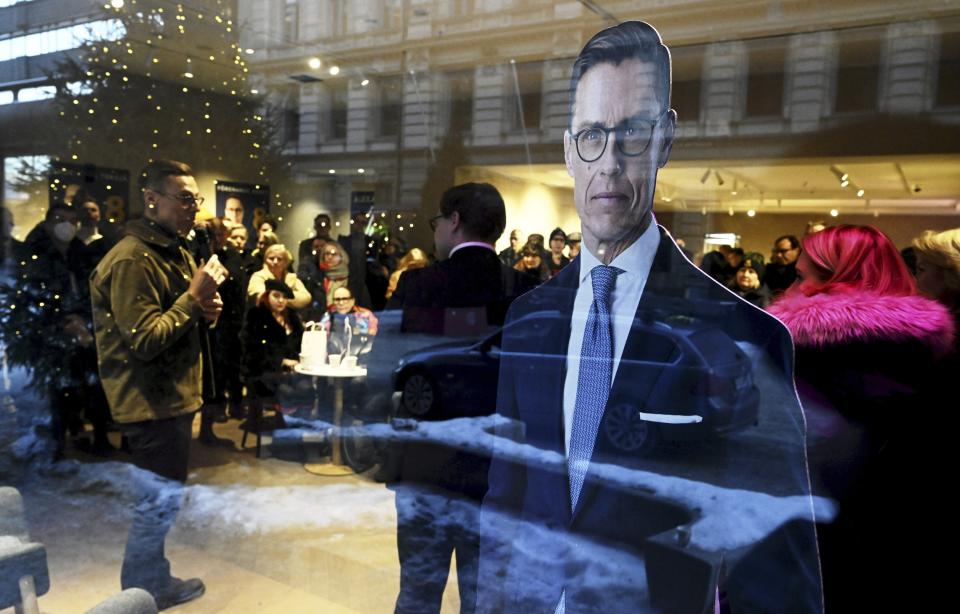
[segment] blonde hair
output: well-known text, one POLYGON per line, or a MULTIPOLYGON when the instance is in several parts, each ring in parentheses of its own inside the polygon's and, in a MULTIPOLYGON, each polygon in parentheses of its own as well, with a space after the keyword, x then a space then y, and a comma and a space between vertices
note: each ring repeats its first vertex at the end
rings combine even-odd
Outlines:
POLYGON ((266 258, 273 252, 280 251, 286 260, 287 264, 291 263, 293 261, 293 257, 290 251, 286 248, 284 244, 280 243, 274 243, 264 249, 263 256, 265 262, 266 258))
POLYGON ((425 252, 419 248, 412 248, 409 252, 402 257, 398 263, 397 270, 402 271, 412 268, 420 268, 428 265, 429 261, 425 252))
POLYGON ((916 251, 918 258, 922 258, 926 262, 942 270, 944 274, 944 282, 947 288, 954 293, 960 293, 960 227, 941 232, 925 231, 911 242, 916 251))

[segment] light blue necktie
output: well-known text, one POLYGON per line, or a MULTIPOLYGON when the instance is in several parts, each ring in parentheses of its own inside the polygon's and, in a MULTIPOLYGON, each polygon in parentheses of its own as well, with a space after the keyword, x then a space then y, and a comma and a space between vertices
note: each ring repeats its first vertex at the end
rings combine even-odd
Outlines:
POLYGON ((590 270, 594 297, 585 327, 580 359, 577 389, 568 455, 571 510, 575 509, 582 487, 601 419, 610 393, 613 363, 613 342, 611 308, 611 295, 617 276, 622 270, 614 267, 599 265, 590 270))

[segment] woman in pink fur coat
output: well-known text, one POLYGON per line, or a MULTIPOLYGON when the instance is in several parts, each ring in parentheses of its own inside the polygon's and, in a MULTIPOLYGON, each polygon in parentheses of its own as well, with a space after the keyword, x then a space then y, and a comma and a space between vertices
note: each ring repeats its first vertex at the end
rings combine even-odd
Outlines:
POLYGON ((944 493, 935 476, 945 474, 947 448, 937 433, 957 433, 944 422, 952 421, 956 408, 943 406, 944 382, 935 379, 937 363, 953 350, 954 322, 948 310, 936 301, 917 295, 915 283, 892 242, 875 227, 836 226, 806 237, 797 265, 798 279, 769 310, 789 327, 795 342, 796 384, 807 418, 809 463, 816 493, 835 499, 840 509, 835 523, 818 525, 827 611, 926 610, 920 604, 945 588, 935 581, 937 563, 929 554, 928 530, 938 510, 928 502, 944 493))

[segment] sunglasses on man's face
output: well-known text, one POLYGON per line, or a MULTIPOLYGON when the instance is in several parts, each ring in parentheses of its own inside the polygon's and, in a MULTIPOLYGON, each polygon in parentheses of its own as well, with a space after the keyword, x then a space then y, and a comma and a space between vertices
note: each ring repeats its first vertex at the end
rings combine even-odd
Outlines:
POLYGON ((348 302, 353 300, 353 297, 340 297, 338 298, 334 298, 333 301, 336 302, 348 302))

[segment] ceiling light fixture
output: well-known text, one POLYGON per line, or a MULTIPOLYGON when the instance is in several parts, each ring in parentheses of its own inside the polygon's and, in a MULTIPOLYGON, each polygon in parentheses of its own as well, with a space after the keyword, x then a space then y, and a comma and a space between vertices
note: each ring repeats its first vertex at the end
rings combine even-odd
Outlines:
POLYGON ((720 171, 715 171, 715 174, 717 181, 718 186, 723 186, 725 182, 724 181, 719 172, 720 171))
POLYGON ((700 184, 705 184, 711 173, 711 169, 708 168, 704 173, 700 179, 700 184))
POLYGON ((309 68, 316 70, 321 68, 322 64, 321 60, 317 57, 311 57, 307 63, 309 68))
POLYGON ((335 65, 330 67, 329 72, 330 75, 335 76, 339 74, 340 70, 341 69, 337 66, 335 65))

